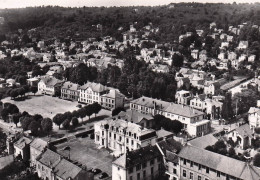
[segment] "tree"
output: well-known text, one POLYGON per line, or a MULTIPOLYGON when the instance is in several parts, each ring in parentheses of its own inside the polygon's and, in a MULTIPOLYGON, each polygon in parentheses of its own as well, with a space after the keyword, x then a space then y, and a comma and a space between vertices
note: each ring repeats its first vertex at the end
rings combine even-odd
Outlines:
POLYGON ((236 154, 236 152, 234 148, 232 147, 230 147, 228 151, 229 157, 234 157, 236 154))
POLYGON ((17 128, 17 124, 19 123, 19 120, 21 116, 21 114, 17 113, 13 115, 13 121, 17 128))
POLYGON ((232 106, 231 93, 227 92, 229 93, 226 93, 224 102, 223 103, 222 110, 221 114, 223 119, 224 118, 226 120, 228 120, 233 117, 233 111, 232 106))
POLYGON ((67 130, 70 128, 70 120, 69 119, 65 119, 63 123, 62 124, 63 128, 67 130))
POLYGON ((122 111, 126 112, 124 111, 126 111, 123 107, 119 107, 112 110, 112 116, 116 116, 117 115, 122 111))
POLYGON ((77 111, 78 117, 80 117, 82 120, 83 123, 83 119, 86 115, 86 112, 84 108, 82 108, 77 111))
POLYGON ((256 132, 254 133, 260 134, 260 127, 256 127, 254 131, 256 132))
POLYGON ((4 108, 1 112, 1 116, 4 121, 6 121, 9 114, 8 109, 4 108))
POLYGON ((171 125, 171 129, 175 134, 179 134, 177 133, 181 132, 182 128, 183 130, 183 125, 180 121, 176 120, 174 120, 175 121, 172 121, 171 125))
POLYGON ((53 127, 53 124, 51 119, 49 118, 44 118, 41 122, 41 126, 44 132, 48 134, 48 136, 51 131, 53 127))
POLYGON ((31 130, 32 135, 37 136, 39 131, 40 125, 39 123, 33 120, 32 120, 29 126, 28 127, 29 130, 31 130))
POLYGON ((73 117, 72 120, 72 124, 74 127, 78 126, 79 122, 77 117, 73 117))
POLYGON ((28 116, 24 117, 19 119, 22 127, 24 131, 28 130, 29 128, 30 123, 32 122, 32 118, 28 116))
POLYGON ((258 153, 254 156, 253 161, 254 166, 260 167, 260 153, 258 153))
POLYGON ((102 106, 96 102, 91 105, 92 107, 93 112, 95 115, 96 118, 96 113, 97 115, 102 108, 102 106))
POLYGON ((93 110, 91 105, 87 105, 89 106, 85 106, 84 108, 86 116, 88 116, 90 121, 90 116, 93 114, 93 110))
POLYGON ((12 91, 11 89, 10 95, 12 99, 15 99, 19 94, 17 90, 18 89, 13 89, 12 91))
POLYGON ((58 127, 59 125, 59 129, 60 129, 60 125, 63 123, 64 119, 62 114, 59 113, 57 114, 53 117, 53 121, 58 127))
POLYGON ((36 86, 32 86, 30 89, 31 92, 35 95, 37 93, 38 89, 36 86))
POLYGON ((176 53, 172 56, 172 65, 176 67, 182 67, 183 65, 184 60, 183 56, 176 53))
POLYGON ((34 114, 36 115, 33 115, 33 120, 35 120, 37 122, 41 123, 42 119, 43 119, 42 115, 38 114, 34 114))

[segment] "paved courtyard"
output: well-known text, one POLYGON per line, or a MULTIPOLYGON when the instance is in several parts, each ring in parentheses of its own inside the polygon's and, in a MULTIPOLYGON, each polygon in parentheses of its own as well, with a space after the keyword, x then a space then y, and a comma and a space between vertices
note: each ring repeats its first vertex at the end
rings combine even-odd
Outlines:
MULTIPOLYGON (((110 155, 108 150, 104 149, 105 148, 99 149, 98 147, 94 142, 94 140, 93 140, 88 137, 89 138, 78 138, 71 141, 73 142, 68 142, 58 145, 57 146, 57 152, 67 157, 69 156, 69 151, 63 150, 64 147, 68 146, 71 148, 70 153, 70 159, 74 161, 76 161, 82 164, 87 166, 87 169, 96 168, 98 168, 107 173, 108 173, 110 177, 112 174, 112 162, 114 158, 110 155)), ((99 175, 96 175, 95 179, 99 179, 97 177, 101 174, 97 174, 99 175)))

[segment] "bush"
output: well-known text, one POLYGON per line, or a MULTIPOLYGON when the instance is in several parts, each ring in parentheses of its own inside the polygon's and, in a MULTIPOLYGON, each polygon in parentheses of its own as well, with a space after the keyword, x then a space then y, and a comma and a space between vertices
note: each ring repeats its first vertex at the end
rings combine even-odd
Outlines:
POLYGON ((72 125, 75 127, 79 125, 79 123, 78 118, 74 117, 72 119, 72 125))

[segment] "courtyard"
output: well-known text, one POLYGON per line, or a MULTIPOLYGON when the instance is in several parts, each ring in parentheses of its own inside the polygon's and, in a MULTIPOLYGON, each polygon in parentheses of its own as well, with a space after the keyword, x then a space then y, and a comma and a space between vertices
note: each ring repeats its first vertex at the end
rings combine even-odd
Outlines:
MULTIPOLYGON (((66 142, 62 144, 57 145, 57 151, 58 153, 64 155, 62 156, 68 157, 70 154, 70 158, 72 161, 76 161, 87 167, 87 169, 96 168, 101 169, 103 173, 104 172, 106 172, 111 178, 112 172, 112 163, 114 159, 112 155, 109 154, 109 151, 103 148, 100 149, 94 142, 94 140, 93 140, 88 137, 86 138, 80 138, 74 139, 70 142, 66 142), (70 152, 67 150, 63 150, 63 149, 68 146, 70 147, 70 152)), ((98 177, 101 173, 94 177, 94 179, 98 179, 98 177)))

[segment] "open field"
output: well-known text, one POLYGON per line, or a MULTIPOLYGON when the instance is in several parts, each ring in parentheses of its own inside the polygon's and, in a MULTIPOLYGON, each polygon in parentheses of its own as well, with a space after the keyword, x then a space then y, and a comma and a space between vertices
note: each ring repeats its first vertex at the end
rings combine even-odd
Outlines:
MULTIPOLYGON (((63 148, 67 146, 71 147, 70 154, 70 159, 74 161, 76 161, 82 164, 87 166, 87 169, 96 168, 98 168, 107 173, 108 173, 110 177, 112 174, 112 162, 114 159, 109 153, 109 151, 103 148, 102 149, 98 149, 98 145, 96 145, 92 139, 88 138, 77 138, 79 139, 75 139, 71 142, 67 142, 59 145, 57 145, 57 152, 67 157, 69 156, 69 151, 64 151, 63 148)), ((95 179, 100 175, 99 173, 95 179)))
POLYGON ((23 101, 15 101, 10 99, 12 98, 9 97, 2 100, 3 104, 4 103, 8 102, 14 104, 19 108, 20 112, 26 111, 31 114, 40 114, 44 117, 47 117, 52 118, 58 113, 63 113, 67 111, 73 111, 79 109, 75 106, 79 103, 78 102, 74 102, 61 99, 57 98, 59 97, 54 97, 42 95, 38 95, 34 96, 32 95, 27 97, 29 98, 23 101))

